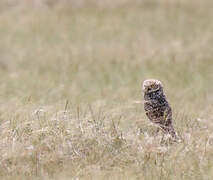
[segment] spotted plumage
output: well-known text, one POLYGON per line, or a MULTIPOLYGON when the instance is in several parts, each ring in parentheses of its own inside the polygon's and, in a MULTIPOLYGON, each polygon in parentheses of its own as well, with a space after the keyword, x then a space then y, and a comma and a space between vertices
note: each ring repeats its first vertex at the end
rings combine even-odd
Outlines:
POLYGON ((169 134, 174 138, 176 138, 176 134, 172 123, 172 110, 169 104, 163 91, 163 86, 161 82, 157 80, 152 79, 148 79, 143 82, 144 102, 144 107, 146 114, 150 121, 158 125, 162 129, 164 133, 169 134))

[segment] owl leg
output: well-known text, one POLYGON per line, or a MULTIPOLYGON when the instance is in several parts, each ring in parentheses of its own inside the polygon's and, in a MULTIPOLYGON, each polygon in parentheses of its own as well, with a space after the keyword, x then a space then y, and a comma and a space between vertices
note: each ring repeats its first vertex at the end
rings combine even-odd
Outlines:
POLYGON ((157 137, 159 133, 160 129, 158 126, 155 133, 155 137, 157 137))

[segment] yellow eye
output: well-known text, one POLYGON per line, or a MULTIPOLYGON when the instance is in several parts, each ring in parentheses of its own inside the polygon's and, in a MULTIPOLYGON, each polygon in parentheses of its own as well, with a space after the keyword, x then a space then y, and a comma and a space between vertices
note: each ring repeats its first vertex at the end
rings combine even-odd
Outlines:
POLYGON ((152 83, 151 88, 155 88, 155 85, 153 84, 152 83))

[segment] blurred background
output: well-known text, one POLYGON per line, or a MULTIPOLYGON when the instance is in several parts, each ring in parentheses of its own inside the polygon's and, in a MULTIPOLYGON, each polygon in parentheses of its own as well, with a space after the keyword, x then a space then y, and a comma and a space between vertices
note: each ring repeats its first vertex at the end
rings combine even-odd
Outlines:
POLYGON ((165 85, 165 89, 173 102, 182 107, 186 104, 186 108, 197 105, 205 108, 208 94, 212 89, 211 81, 213 80, 212 65, 213 52, 211 48, 213 43, 212 32, 213 28, 211 7, 212 1, 154 0, 119 0, 115 1, 83 0, 76 1, 72 0, 9 0, 0 2, 0 34, 1 38, 0 47, 0 90, 1 99, 9 100, 13 99, 24 100, 30 97, 34 102, 45 103, 51 103, 66 99, 71 99, 75 102, 89 102, 102 99, 109 102, 112 100, 124 102, 130 99, 141 99, 141 82, 147 78, 155 78, 161 80, 165 85))
POLYGON ((90 104, 95 108, 100 105, 105 112, 111 114, 116 113, 122 116, 121 127, 125 131, 130 124, 140 122, 148 122, 145 116, 141 102, 143 98, 141 87, 143 81, 148 78, 155 78, 163 82, 164 88, 174 113, 176 127, 181 131, 188 131, 183 116, 187 116, 191 119, 203 119, 209 127, 213 127, 212 120, 213 96, 213 34, 212 8, 213 2, 209 0, 126 0, 6 0, 0 2, 0 97, 1 107, 0 107, 2 123, 7 121, 12 115, 17 122, 22 121, 23 117, 29 117, 24 114, 40 107, 46 107, 48 112, 54 112, 63 108, 67 101, 74 108, 90 104), (15 116, 10 114, 15 111, 15 116))

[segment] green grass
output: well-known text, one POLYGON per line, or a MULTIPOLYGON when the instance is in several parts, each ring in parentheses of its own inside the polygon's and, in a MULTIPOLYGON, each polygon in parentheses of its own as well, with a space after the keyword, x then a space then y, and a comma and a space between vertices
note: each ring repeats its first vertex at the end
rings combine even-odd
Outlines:
POLYGON ((211 1, 202 2, 198 1, 147 1, 98 1, 94 0, 84 1, 47 1, 43 0, 38 3, 34 2, 10 0, 0 3, 0 103, 0 179, 140 179, 166 179, 170 180, 189 179, 210 179, 213 175, 213 126, 212 122, 213 94, 213 53, 211 49, 213 45, 212 30, 213 30, 211 1), (148 78, 156 78, 163 82, 165 92, 173 109, 174 125, 183 142, 169 145, 160 142, 161 134, 155 138, 156 127, 151 124, 146 117, 143 109, 141 83, 148 78))

